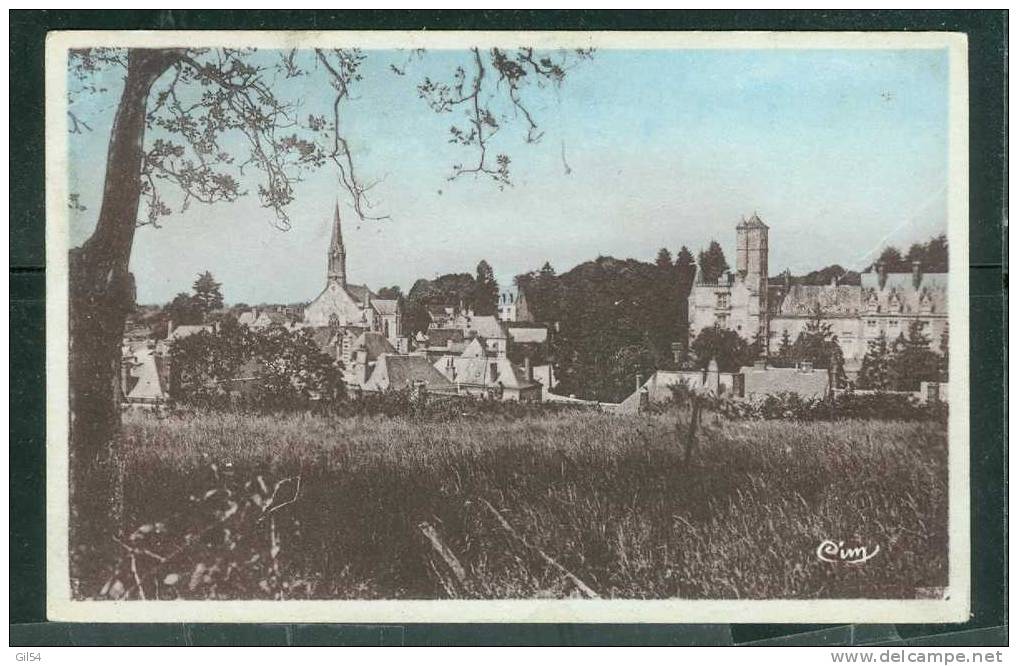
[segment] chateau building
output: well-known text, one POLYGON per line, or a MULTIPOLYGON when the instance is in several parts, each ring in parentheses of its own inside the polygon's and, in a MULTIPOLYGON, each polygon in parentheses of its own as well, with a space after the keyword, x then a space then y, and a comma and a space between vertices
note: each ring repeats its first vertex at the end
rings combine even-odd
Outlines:
POLYGON ((861 274, 861 285, 795 285, 788 271, 776 278, 768 278, 768 227, 755 215, 737 225, 736 271, 713 281, 705 279, 699 269, 689 299, 691 336, 708 327, 717 326, 734 330, 748 341, 765 340, 765 353, 774 354, 785 334, 793 342, 815 316, 818 308, 822 320, 830 325, 844 353, 846 372, 857 372, 870 342, 883 332, 889 342, 908 332, 911 322, 920 321, 935 350, 948 330, 948 273, 923 273, 919 262, 913 262, 911 273, 890 273, 879 263, 870 271, 861 274))
POLYGON ((381 333, 394 347, 401 347, 399 340, 402 336, 402 310, 399 301, 380 298, 365 285, 352 284, 347 281, 346 264, 346 254, 342 236, 341 222, 337 203, 335 211, 330 245, 328 251, 328 262, 326 287, 304 310, 304 325, 315 327, 357 327, 363 330, 381 333))

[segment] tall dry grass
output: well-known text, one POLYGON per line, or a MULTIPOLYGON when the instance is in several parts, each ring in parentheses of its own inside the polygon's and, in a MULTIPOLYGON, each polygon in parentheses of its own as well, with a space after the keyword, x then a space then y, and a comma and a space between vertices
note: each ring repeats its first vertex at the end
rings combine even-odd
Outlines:
MULTIPOLYGON (((604 597, 763 598, 861 597, 910 598, 947 583, 947 506, 946 433, 938 424, 849 421, 831 423, 713 422, 702 429, 697 454, 687 467, 675 430, 680 414, 626 416, 592 413, 563 413, 511 420, 496 418, 425 422, 396 418, 258 417, 223 414, 200 414, 159 420, 146 415, 129 417, 125 437, 125 497, 128 525, 167 519, 186 497, 209 488, 211 462, 239 478, 302 476, 301 495, 287 512, 299 527, 283 545, 280 559, 289 573, 309 581, 310 596, 334 598, 432 598, 450 595, 433 548, 421 536, 420 524, 429 523, 466 572, 463 596, 508 598, 575 595, 575 585, 537 553, 538 548, 604 597), (879 554, 862 566, 819 561, 816 548, 825 539, 880 548, 879 554), (488 501, 519 535, 511 535, 484 504, 488 501)), ((105 577, 101 566, 80 588, 86 596, 105 577)))

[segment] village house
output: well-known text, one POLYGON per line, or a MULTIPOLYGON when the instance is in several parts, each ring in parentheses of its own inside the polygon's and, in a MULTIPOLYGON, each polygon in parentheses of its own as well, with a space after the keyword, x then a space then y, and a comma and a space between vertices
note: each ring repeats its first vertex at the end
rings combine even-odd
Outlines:
POLYGON ((450 394, 455 393, 455 386, 429 363, 426 357, 419 355, 382 354, 378 358, 362 388, 366 391, 381 392, 408 389, 422 389, 430 393, 441 393, 450 394))
POLYGON ((514 364, 506 357, 490 354, 483 338, 474 337, 460 356, 449 355, 438 359, 433 367, 454 385, 458 394, 487 397, 508 401, 540 401, 542 397, 542 385, 534 380, 528 360, 522 368, 514 364))

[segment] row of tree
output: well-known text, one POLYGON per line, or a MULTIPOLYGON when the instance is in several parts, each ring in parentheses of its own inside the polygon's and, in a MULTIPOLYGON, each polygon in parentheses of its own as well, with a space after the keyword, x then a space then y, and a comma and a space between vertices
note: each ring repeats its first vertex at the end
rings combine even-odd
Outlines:
POLYGON ((890 341, 882 331, 876 339, 869 342, 867 352, 863 359, 856 386, 861 389, 908 391, 916 391, 922 382, 948 381, 949 346, 948 333, 944 332, 939 343, 939 354, 932 350, 930 337, 926 335, 921 322, 911 322, 907 332, 890 341))
MULTIPOLYGON (((404 299, 404 327, 411 335, 419 331, 425 331, 431 323, 429 308, 448 306, 469 308, 478 316, 496 315, 498 310, 499 288, 492 266, 485 260, 481 260, 476 267, 476 272, 473 276, 468 273, 454 273, 442 275, 432 280, 418 278, 404 299)), ((388 298, 403 297, 398 286, 380 290, 379 295, 384 297, 383 292, 389 294, 388 298)))
POLYGON ((910 246, 907 252, 903 254, 899 248, 892 246, 885 247, 874 264, 881 263, 887 272, 911 272, 914 262, 919 262, 923 272, 934 273, 946 273, 948 269, 948 242, 945 234, 941 234, 932 238, 925 243, 915 243, 910 246))

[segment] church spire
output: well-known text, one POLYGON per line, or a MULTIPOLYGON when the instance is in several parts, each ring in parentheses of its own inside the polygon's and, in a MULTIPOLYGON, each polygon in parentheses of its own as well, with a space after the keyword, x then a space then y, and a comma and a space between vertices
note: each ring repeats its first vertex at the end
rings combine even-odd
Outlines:
POLYGON ((330 244, 328 258, 328 282, 337 284, 341 287, 346 287, 346 280, 345 250, 342 237, 341 224, 338 202, 335 207, 331 241, 330 244))

